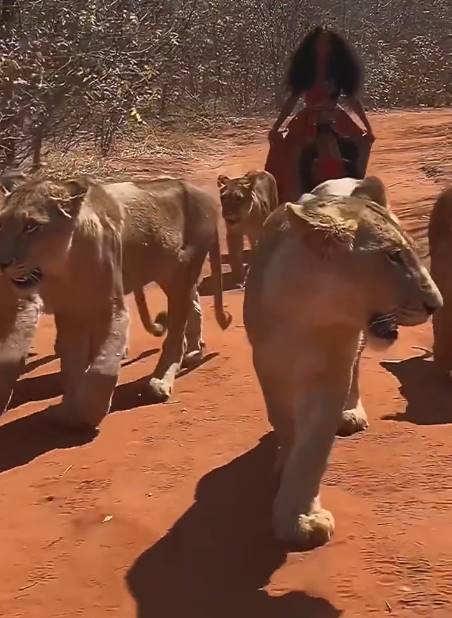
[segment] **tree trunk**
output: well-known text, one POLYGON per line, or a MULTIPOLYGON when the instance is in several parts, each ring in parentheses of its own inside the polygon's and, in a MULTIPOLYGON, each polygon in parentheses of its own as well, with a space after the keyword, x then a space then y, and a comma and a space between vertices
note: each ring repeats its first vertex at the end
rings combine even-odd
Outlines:
POLYGON ((41 156, 43 136, 43 126, 39 124, 36 128, 33 134, 32 147, 32 172, 35 172, 39 170, 41 166, 41 156))

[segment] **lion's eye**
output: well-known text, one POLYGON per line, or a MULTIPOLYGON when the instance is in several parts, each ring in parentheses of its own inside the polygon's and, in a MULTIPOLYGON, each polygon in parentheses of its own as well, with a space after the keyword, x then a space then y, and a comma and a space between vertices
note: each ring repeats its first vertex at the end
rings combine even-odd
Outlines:
POLYGON ((38 230, 40 226, 40 225, 37 221, 31 220, 29 220, 25 222, 23 231, 28 234, 32 233, 38 230))
POLYGON ((387 257, 390 262, 394 264, 400 265, 404 265, 404 261, 403 259, 402 252, 399 250, 395 250, 387 254, 387 257))

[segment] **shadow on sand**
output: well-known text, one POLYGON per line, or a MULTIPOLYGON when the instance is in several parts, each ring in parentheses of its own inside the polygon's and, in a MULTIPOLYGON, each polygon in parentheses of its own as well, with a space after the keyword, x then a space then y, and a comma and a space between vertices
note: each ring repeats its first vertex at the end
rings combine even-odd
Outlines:
MULTIPOLYGON (((63 428, 56 423, 54 417, 58 414, 56 405, 49 408, 11 421, 0 426, 0 473, 28 463, 44 453, 56 449, 68 448, 88 443, 97 435, 97 431, 76 432, 72 430, 63 428)), ((45 400, 61 395, 60 373, 54 373, 23 379, 17 385, 10 408, 11 409, 28 402, 45 400)), ((147 388, 149 376, 118 386, 115 391, 112 402, 110 413, 139 408, 153 404, 150 392, 147 388)), ((201 362, 194 367, 182 371, 178 376, 179 378, 195 370, 205 363, 217 356, 216 352, 205 356, 201 362)), ((160 350, 151 350, 142 354, 137 358, 127 362, 129 365, 160 350)))
POLYGON ((137 604, 137 618, 336 618, 342 613, 325 599, 313 597, 301 591, 296 591, 275 597, 269 596, 264 589, 273 573, 285 562, 286 550, 273 540, 271 528, 271 506, 275 488, 272 484, 275 449, 273 434, 263 438, 259 445, 230 463, 207 474, 198 484, 195 503, 183 515, 163 538, 138 558, 126 576, 128 587, 137 604))
POLYGON ((427 359, 432 355, 427 354, 396 362, 384 361, 380 364, 400 381, 400 393, 406 399, 407 405, 405 411, 385 416, 385 420, 392 420, 410 422, 419 425, 438 425, 452 423, 452 384, 440 375, 434 363, 427 359))
POLYGON ((61 427, 51 418, 55 408, 48 408, 47 410, 38 412, 12 421, 0 427, 0 473, 26 464, 42 454, 55 449, 63 449, 82 445, 92 441, 97 434, 96 430, 82 431, 67 430, 61 427))

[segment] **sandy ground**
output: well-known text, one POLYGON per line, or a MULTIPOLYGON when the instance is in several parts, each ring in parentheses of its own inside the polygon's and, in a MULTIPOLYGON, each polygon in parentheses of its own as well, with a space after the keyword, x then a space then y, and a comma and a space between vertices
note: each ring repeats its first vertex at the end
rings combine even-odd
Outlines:
MULTIPOLYGON (((452 547, 451 524, 452 486, 452 387, 437 383, 422 347, 431 347, 431 325, 403 330, 399 341, 385 356, 366 351, 361 375, 364 400, 372 423, 368 432, 352 438, 337 440, 323 487, 324 504, 336 514, 337 532, 331 544, 309 553, 288 553, 272 539, 270 528, 271 484, 274 445, 251 364, 242 321, 242 292, 227 292, 226 301, 235 321, 229 331, 221 332, 214 321, 210 297, 204 297, 205 331, 209 355, 202 366, 178 379, 174 399, 167 405, 148 406, 143 381, 152 371, 161 342, 143 332, 133 305, 130 357, 123 368, 111 415, 104 421, 99 436, 89 443, 75 444, 49 424, 45 409, 59 398, 58 365, 53 356, 53 321, 42 321, 31 360, 15 394, 12 409, 0 421, 0 615, 9 618, 133 618, 255 618, 320 618, 382 616, 452 617, 452 547)), ((433 200, 447 179, 452 180, 452 111, 385 113, 374 117, 376 141, 371 171, 380 174, 388 185, 393 207, 425 250, 425 229, 433 200)), ((214 192, 218 171, 234 175, 262 165, 266 154, 265 134, 239 136, 233 131, 218 138, 218 155, 193 160, 189 176, 214 192)), ((163 302, 162 294, 151 290, 153 314, 163 302)))

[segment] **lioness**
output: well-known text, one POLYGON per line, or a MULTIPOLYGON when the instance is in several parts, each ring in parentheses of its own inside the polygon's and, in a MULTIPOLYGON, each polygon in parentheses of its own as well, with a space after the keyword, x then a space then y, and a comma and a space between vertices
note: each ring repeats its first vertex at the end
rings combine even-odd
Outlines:
POLYGON ((442 373, 452 379, 452 244, 452 186, 443 192, 436 201, 431 213, 428 233, 431 262, 431 273, 443 296, 444 306, 433 315, 433 329, 434 339, 433 348, 434 360, 442 373))
MULTIPOLYGON (((190 360, 202 354, 201 313, 196 285, 206 254, 210 253, 214 285, 214 303, 217 320, 223 329, 229 325, 231 318, 223 309, 221 281, 221 261, 217 229, 217 213, 215 203, 206 193, 183 181, 173 179, 105 184, 92 184, 87 178, 64 183, 47 181, 30 181, 14 189, 0 213, 0 260, 4 271, 18 291, 35 289, 39 291, 46 306, 54 311, 57 330, 57 349, 62 358, 63 377, 67 383, 63 404, 75 396, 73 371, 67 372, 64 356, 75 356, 82 371, 88 366, 91 373, 98 363, 92 361, 92 344, 86 343, 87 323, 98 308, 117 299, 108 286, 111 278, 125 294, 140 291, 145 284, 156 281, 168 296, 168 334, 150 386, 156 400, 161 401, 169 397, 177 373, 184 358, 190 360), (111 213, 121 213, 121 227, 118 238, 118 256, 106 251, 104 237, 114 226, 110 221, 111 213)), ((108 405, 68 407, 63 405, 66 421, 74 423, 81 422, 96 426, 108 410, 108 405)), ((114 330, 122 345, 102 350, 103 362, 117 371, 125 345, 124 319, 114 330)), ((106 327, 98 319, 93 326, 93 337, 100 337, 106 327)))
MULTIPOLYGON (((42 301, 37 294, 31 293, 25 298, 18 298, 11 283, 0 271, 0 415, 7 407, 12 395, 15 383, 23 369, 39 318, 42 308, 42 301)), ((0 209, 3 205, 4 199, 10 192, 16 181, 24 178, 23 174, 16 172, 2 176, 0 183, 0 209)))
POLYGON ((362 334, 375 314, 395 313, 399 324, 414 325, 425 322, 431 313, 442 305, 441 295, 425 268, 421 266, 410 240, 384 206, 373 201, 362 191, 350 197, 305 195, 300 204, 286 204, 270 216, 266 223, 249 272, 245 289, 244 318, 246 330, 253 352, 253 362, 265 398, 269 419, 275 430, 280 446, 282 469, 280 486, 274 504, 274 532, 279 539, 310 548, 327 542, 334 532, 334 520, 332 514, 320 506, 319 486, 343 411, 350 410, 350 388, 362 334))
POLYGON ((264 221, 272 211, 279 206, 276 181, 271 174, 265 171, 250 171, 242 177, 231 179, 223 175, 218 176, 217 183, 220 190, 220 196, 222 207, 222 215, 225 221, 226 229, 226 237, 233 281, 239 286, 243 284, 245 273, 243 263, 244 235, 248 238, 251 250, 255 249, 264 221))
POLYGON ((109 408, 127 338, 128 314, 123 295, 121 233, 125 216, 125 208, 101 186, 93 186, 87 198, 87 188, 76 181, 55 183, 50 181, 30 181, 14 189, 6 198, 4 207, 0 211, 0 266, 19 297, 26 298, 38 291, 44 302, 52 307, 55 314, 64 390, 60 418, 67 423, 97 425, 109 408))

